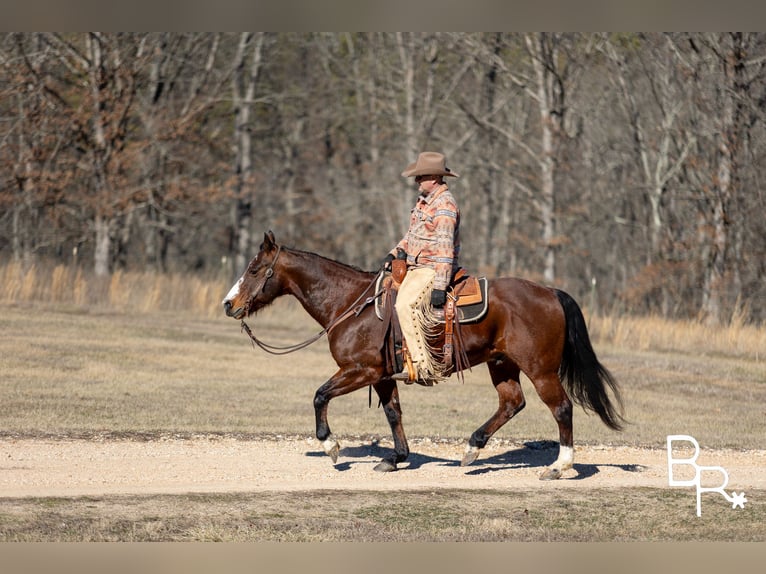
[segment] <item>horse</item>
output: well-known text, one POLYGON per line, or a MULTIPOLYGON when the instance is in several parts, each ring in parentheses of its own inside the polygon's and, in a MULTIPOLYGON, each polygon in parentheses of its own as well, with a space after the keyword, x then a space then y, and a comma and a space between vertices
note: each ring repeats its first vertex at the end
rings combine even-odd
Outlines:
MULTIPOLYGON (((573 402, 598 415, 606 426, 616 431, 622 430, 624 421, 619 386, 610 371, 600 363, 592 347, 583 314, 576 301, 563 291, 520 278, 501 277, 489 280, 487 314, 476 323, 461 325, 461 342, 470 367, 486 362, 499 399, 497 411, 470 436, 460 465, 465 466, 474 462, 491 437, 524 408, 526 403, 520 382, 520 373, 525 374, 557 423, 559 432, 558 458, 541 473, 540 480, 555 480, 574 465, 573 428, 573 402)), ((242 321, 242 327, 257 341, 243 321, 282 296, 291 294, 324 330, 318 336, 327 335, 331 354, 338 367, 337 372, 318 388, 313 399, 317 438, 335 465, 340 446, 328 423, 328 405, 333 398, 370 386, 376 392, 390 426, 394 441, 393 455, 384 456, 374 469, 381 472, 394 471, 410 454, 402 423, 402 414, 397 384, 381 350, 387 329, 369 304, 377 273, 363 270, 314 253, 278 245, 270 230, 247 268, 222 301, 225 315, 242 321)))

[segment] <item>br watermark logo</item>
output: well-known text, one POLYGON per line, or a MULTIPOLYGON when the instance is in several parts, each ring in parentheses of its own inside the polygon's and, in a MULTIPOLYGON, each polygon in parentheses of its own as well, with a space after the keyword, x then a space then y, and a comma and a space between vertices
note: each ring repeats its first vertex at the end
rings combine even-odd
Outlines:
POLYGON ((718 492, 731 503, 733 509, 739 507, 744 509, 744 505, 747 500, 744 492, 738 494, 733 491, 729 494, 723 489, 728 485, 729 477, 727 472, 724 468, 717 466, 702 466, 695 464, 700 452, 700 447, 695 438, 687 435, 668 435, 667 440, 667 446, 669 486, 676 486, 683 487, 692 486, 696 487, 696 509, 697 517, 701 516, 701 493, 706 492, 718 492), (692 457, 680 458, 674 457, 673 446, 674 442, 684 442, 693 444, 694 453, 692 457), (722 483, 717 486, 703 486, 703 473, 722 476, 722 483), (677 474, 673 474, 676 467, 692 467, 693 473, 688 469, 677 474), (675 478, 681 475, 685 478, 675 478))

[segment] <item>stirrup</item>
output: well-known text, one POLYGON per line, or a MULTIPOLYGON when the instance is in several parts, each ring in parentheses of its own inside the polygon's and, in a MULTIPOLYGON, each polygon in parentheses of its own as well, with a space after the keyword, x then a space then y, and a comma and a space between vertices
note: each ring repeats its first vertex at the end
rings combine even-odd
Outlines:
POLYGON ((394 374, 390 378, 396 381, 403 382, 410 384, 414 383, 415 379, 411 378, 409 373, 405 370, 394 374))
POLYGON ((429 377, 424 379, 416 378, 410 378, 410 374, 405 371, 402 371, 391 376, 390 378, 396 381, 404 382, 406 384, 410 385, 416 383, 423 386, 430 387, 434 385, 438 380, 429 377))
POLYGON ((391 378, 396 381, 401 381, 407 384, 412 384, 416 382, 420 382, 418 379, 417 371, 408 353, 406 353, 405 369, 398 373, 395 373, 391 378))
POLYGON ((434 376, 428 376, 424 378, 419 378, 415 372, 411 373, 405 370, 391 376, 392 380, 403 382, 408 385, 416 383, 422 386, 430 387, 439 382, 440 379, 434 376))
POLYGON ((401 372, 393 374, 391 378, 396 381, 401 381, 407 384, 411 384, 418 381, 417 371, 414 365, 409 352, 407 348, 406 341, 402 341, 402 354, 404 357, 405 368, 401 372))

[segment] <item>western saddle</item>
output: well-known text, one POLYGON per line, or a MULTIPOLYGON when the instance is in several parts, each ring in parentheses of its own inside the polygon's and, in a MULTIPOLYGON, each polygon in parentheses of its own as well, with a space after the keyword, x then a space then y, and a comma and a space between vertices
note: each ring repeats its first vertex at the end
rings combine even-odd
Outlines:
MULTIPOLYGON (((438 322, 444 326, 444 343, 442 349, 442 361, 445 373, 455 372, 462 378, 462 371, 470 366, 462 344, 460 325, 480 321, 487 312, 487 278, 470 276, 463 268, 459 268, 453 277, 447 292, 447 301, 442 309, 434 309, 438 322)), ((407 272, 406 260, 394 259, 390 273, 382 274, 375 291, 384 294, 376 300, 376 313, 378 318, 386 322, 387 326, 383 349, 389 373, 398 373, 406 369, 406 383, 417 382, 426 386, 433 386, 433 381, 418 381, 400 329, 394 306, 397 292, 407 272)))

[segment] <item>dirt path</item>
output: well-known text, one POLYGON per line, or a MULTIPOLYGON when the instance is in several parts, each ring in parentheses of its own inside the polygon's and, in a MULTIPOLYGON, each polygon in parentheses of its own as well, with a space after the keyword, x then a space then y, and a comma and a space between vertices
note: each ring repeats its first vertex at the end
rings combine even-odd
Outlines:
MULTIPOLYGON (((357 439, 342 440, 340 456, 335 466, 322 451, 319 442, 312 438, 299 438, 244 440, 217 437, 179 438, 169 438, 145 441, 125 440, 90 440, 0 439, 0 497, 63 496, 130 494, 273 491, 321 489, 374 490, 467 488, 475 489, 542 488, 668 487, 667 456, 664 449, 646 449, 629 447, 581 446, 576 448, 575 467, 554 483, 538 481, 537 476, 556 456, 557 448, 549 443, 537 445, 490 443, 476 462, 468 467, 459 467, 464 447, 457 442, 411 441, 411 457, 396 473, 380 474, 372 469, 392 445, 357 439)), ((696 463, 706 466, 721 466, 729 472, 729 490, 745 491, 766 488, 766 451, 703 450, 696 463)))

